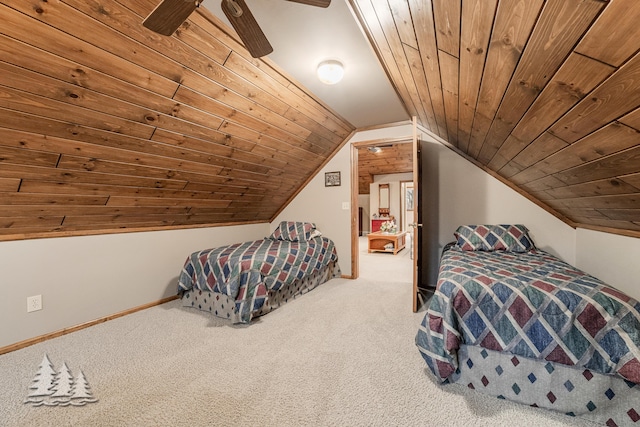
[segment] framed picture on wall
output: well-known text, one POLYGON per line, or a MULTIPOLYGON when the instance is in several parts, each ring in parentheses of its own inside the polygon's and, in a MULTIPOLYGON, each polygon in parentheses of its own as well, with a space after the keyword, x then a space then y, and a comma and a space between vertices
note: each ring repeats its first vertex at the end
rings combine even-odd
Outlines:
POLYGON ((325 175, 325 187, 338 186, 342 185, 341 184, 341 176, 339 171, 335 171, 337 172, 326 172, 325 175))
POLYGON ((406 209, 408 210, 412 210, 414 209, 414 205, 413 188, 408 188, 406 191, 406 209))

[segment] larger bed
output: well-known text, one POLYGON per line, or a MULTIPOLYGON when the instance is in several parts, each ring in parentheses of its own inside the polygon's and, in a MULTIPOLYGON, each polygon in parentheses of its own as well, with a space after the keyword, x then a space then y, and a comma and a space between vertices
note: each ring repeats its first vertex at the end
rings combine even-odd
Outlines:
POLYGON ((245 242, 193 252, 186 260, 178 280, 178 292, 182 298, 183 305, 212 313, 216 316, 230 320, 234 323, 250 323, 252 319, 267 313, 292 299, 309 291, 332 278, 340 276, 337 253, 333 241, 321 235, 313 223, 283 221, 271 235, 261 240, 245 242))
POLYGON ((497 397, 558 411, 609 426, 640 425, 640 303, 632 298, 549 254, 535 248, 524 225, 459 226, 455 234, 457 241, 447 246, 442 254, 437 286, 416 337, 416 343, 431 372, 439 383, 458 383, 497 397))

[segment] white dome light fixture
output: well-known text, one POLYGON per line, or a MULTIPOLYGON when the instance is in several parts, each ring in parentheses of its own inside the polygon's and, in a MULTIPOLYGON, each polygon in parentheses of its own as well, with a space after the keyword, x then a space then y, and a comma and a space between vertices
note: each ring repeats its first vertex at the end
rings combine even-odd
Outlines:
POLYGON ((334 60, 328 60, 321 62, 318 66, 317 71, 317 75, 320 81, 325 84, 332 85, 337 83, 343 79, 344 75, 344 69, 343 65, 340 61, 334 60))

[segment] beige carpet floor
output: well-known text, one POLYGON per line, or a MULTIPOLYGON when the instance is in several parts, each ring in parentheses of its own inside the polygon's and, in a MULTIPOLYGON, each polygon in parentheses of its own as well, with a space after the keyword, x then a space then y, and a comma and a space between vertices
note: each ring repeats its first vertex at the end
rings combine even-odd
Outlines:
POLYGON ((439 386, 433 382, 414 343, 414 337, 423 314, 411 312, 411 262, 408 249, 396 254, 366 254, 366 239, 361 239, 361 276, 358 280, 335 279, 246 326, 235 326, 196 310, 184 308, 175 301, 20 350, 0 356, 0 426, 493 426, 579 426, 590 425, 577 419, 483 395, 458 385, 439 386), (65 362, 74 377, 81 370, 97 402, 79 406, 35 406, 23 403, 45 353, 57 370, 65 362))

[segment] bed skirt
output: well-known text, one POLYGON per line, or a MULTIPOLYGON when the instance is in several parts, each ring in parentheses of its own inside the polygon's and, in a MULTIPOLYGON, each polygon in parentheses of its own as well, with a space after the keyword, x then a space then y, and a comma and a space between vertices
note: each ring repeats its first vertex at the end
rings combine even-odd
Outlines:
MULTIPOLYGON (((310 291, 321 284, 326 282, 333 278, 341 276, 341 271, 337 262, 331 262, 327 266, 311 275, 294 281, 289 286, 284 286, 280 289, 276 291, 269 291, 268 297, 262 307, 252 314, 252 318, 264 315, 270 312, 291 300, 310 291)), ((209 291, 204 291, 193 289, 183 293, 182 298, 182 305, 186 307, 190 307, 209 312, 218 317, 231 320, 232 323, 241 323, 241 317, 234 300, 225 294, 209 291)))
POLYGON ((640 426, 640 385, 625 380, 619 377, 601 374, 583 369, 579 369, 556 363, 546 362, 494 351, 475 346, 462 345, 458 351, 459 369, 449 377, 447 381, 465 385, 472 389, 500 398, 514 401, 536 407, 542 407, 595 422, 605 426, 640 426))

